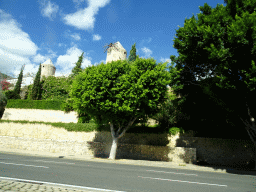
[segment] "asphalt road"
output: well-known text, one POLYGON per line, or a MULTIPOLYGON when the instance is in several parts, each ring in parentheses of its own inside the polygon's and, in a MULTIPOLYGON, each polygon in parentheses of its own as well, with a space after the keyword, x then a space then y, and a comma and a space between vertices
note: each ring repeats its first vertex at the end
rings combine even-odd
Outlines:
POLYGON ((74 187, 97 188, 116 191, 136 192, 161 191, 182 192, 184 191, 197 192, 201 191, 206 192, 223 192, 249 192, 256 191, 256 175, 251 175, 233 174, 225 173, 205 172, 193 170, 179 169, 159 167, 144 166, 120 164, 116 163, 110 163, 87 161, 49 157, 29 156, 20 155, 16 154, 0 153, 0 180, 6 178, 13 178, 32 181, 37 183, 44 182, 50 185, 70 186, 74 187))

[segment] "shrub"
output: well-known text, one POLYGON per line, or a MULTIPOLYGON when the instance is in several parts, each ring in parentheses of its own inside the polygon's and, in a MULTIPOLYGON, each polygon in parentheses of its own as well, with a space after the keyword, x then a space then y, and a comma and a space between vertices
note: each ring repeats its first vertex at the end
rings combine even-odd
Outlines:
POLYGON ((184 129, 175 127, 171 127, 173 128, 169 128, 169 134, 174 135, 178 134, 177 133, 177 132, 184 133, 185 132, 184 129))
POLYGON ((27 91, 26 90, 25 97, 24 98, 25 100, 29 99, 29 96, 28 95, 31 95, 31 93, 30 92, 32 91, 32 87, 33 85, 29 85, 27 91), (29 93, 30 93, 30 94, 29 93))
POLYGON ((8 91, 4 91, 4 93, 8 100, 11 99, 21 99, 20 95, 14 92, 14 90, 6 90, 8 91))
POLYGON ((71 98, 67 98, 68 99, 64 100, 66 101, 61 104, 61 110, 65 112, 65 113, 69 113, 69 112, 74 110, 72 106, 72 102, 71 98))
POLYGON ((0 92, 0 108, 3 107, 5 107, 7 104, 8 99, 6 95, 2 92, 0 92))

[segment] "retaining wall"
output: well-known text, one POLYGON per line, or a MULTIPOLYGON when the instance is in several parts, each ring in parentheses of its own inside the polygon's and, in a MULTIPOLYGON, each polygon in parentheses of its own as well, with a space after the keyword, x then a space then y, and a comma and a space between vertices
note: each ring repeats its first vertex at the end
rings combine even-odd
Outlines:
MULTIPOLYGON (((210 164, 221 165, 242 165, 240 166, 247 165, 249 161, 254 161, 254 157, 255 147, 251 140, 239 140, 193 137, 193 134, 176 135, 172 136, 165 134, 139 134, 125 133, 125 135, 118 140, 117 158, 146 159, 149 160, 160 160, 178 162, 194 163, 197 159, 201 161, 205 161, 210 164)), ((110 132, 91 132, 87 133, 83 132, 72 132, 68 131, 63 128, 55 128, 49 125, 32 124, 0 123, 0 136, 8 136, 4 138, 3 137, 1 145, 5 147, 17 148, 18 146, 29 149, 34 148, 36 150, 54 150, 57 152, 65 152, 74 154, 78 153, 96 156, 108 156, 109 154, 112 142, 112 137, 110 132)), ((49 122, 61 122, 61 117, 56 114, 55 116, 50 113, 44 113, 44 119, 36 117, 31 117, 31 110, 29 114, 24 113, 28 110, 22 111, 22 116, 32 119, 36 119, 36 121, 45 120, 49 122), (52 118, 55 120, 50 120, 52 118)), ((21 116, 11 112, 14 111, 7 108, 8 118, 14 120, 18 120, 21 116)), ((46 110, 37 110, 38 113, 46 110)), ((74 112, 73 117, 74 118, 76 114, 74 112)))
MULTIPOLYGON (((61 152, 62 153, 88 155, 95 157, 108 157, 112 143, 112 136, 110 132, 74 132, 68 131, 63 128, 56 128, 50 125, 40 124, 30 124, 8 123, 0 123, 1 146, 7 148, 12 148, 36 151, 61 152)), ((171 161, 178 163, 194 163, 196 159, 196 150, 194 149, 173 147, 173 142, 169 143, 168 138, 171 140, 177 139, 177 136, 168 136, 166 134, 141 134, 127 133, 118 140, 117 158, 122 158, 135 159, 171 161)))

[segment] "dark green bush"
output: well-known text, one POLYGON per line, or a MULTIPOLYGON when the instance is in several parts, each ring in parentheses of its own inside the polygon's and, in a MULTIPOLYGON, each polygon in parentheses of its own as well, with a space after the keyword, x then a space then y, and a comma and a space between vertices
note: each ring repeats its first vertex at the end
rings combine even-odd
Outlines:
MULTIPOLYGON (((2 92, 0 92, 0 113, 2 109, 5 108, 5 107, 7 104, 8 99, 4 93, 2 92)), ((0 116, 1 118, 1 113, 0 116)))
POLYGON ((11 99, 21 99, 20 95, 14 92, 14 90, 8 90, 4 92, 4 93, 9 101, 10 98, 11 99))
POLYGON ((67 113, 68 113, 74 110, 74 108, 72 106, 72 100, 69 98, 68 98, 62 102, 61 106, 61 110, 67 113))

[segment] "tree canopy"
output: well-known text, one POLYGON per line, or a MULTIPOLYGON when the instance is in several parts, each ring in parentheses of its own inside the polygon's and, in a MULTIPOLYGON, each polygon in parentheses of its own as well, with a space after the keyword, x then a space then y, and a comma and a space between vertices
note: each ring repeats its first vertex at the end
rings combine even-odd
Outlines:
POLYGON ((166 63, 156 65, 156 61, 152 59, 141 59, 139 58, 131 64, 126 60, 113 61, 107 64, 102 63, 96 66, 92 66, 88 67, 81 73, 75 77, 69 94, 73 103, 73 108, 81 113, 87 114, 89 117, 94 119, 98 125, 110 123, 112 138, 113 136, 113 142, 110 154, 110 159, 115 159, 118 138, 122 137, 129 128, 135 123, 136 119, 143 117, 147 114, 150 117, 154 115, 159 111, 158 104, 166 100, 166 96, 167 86, 170 82, 170 74, 165 70, 166 66, 166 63))
POLYGON ((180 86, 173 87, 177 95, 179 93, 188 94, 184 92, 186 86, 195 85, 200 86, 204 92, 208 94, 215 101, 217 105, 222 106, 227 112, 237 116, 244 124, 252 141, 256 144, 255 140, 252 136, 256 136, 256 128, 254 122, 254 118, 256 115, 256 111, 252 106, 252 95, 255 95, 256 78, 255 55, 256 46, 255 45, 256 36, 255 32, 256 26, 256 0, 251 1, 247 0, 239 1, 228 0, 226 7, 218 4, 216 8, 212 8, 206 3, 198 8, 203 12, 198 15, 198 20, 193 16, 189 19, 185 19, 184 27, 179 28, 176 32, 177 38, 174 39, 174 46, 179 52, 178 58, 173 55, 170 56, 172 63, 176 62, 176 70, 180 72, 172 79, 170 87, 176 83, 180 86), (236 100, 233 106, 228 106, 212 92, 211 87, 206 81, 196 81, 196 76, 201 80, 211 73, 212 70, 212 75, 220 80, 214 83, 222 89, 236 90, 236 100), (239 111, 237 106, 240 106, 239 111))

